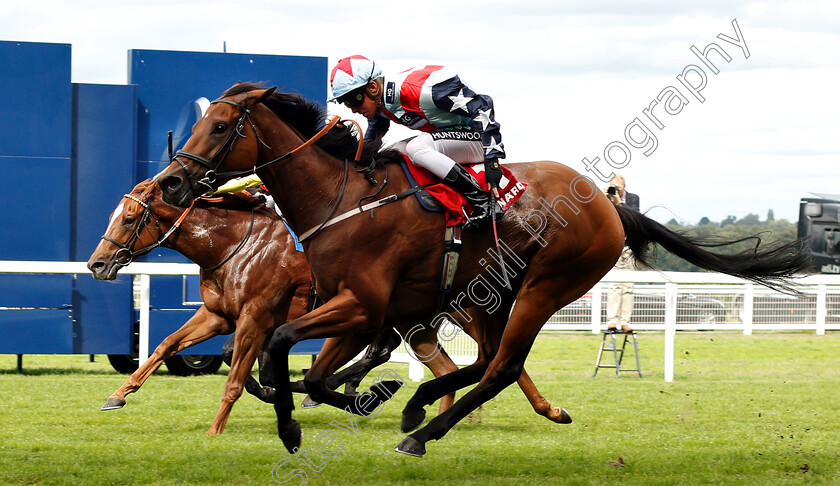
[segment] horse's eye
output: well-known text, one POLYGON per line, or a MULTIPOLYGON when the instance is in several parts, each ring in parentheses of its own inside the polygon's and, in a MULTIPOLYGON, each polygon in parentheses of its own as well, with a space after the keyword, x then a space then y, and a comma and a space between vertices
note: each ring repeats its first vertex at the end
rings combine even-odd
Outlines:
POLYGON ((124 219, 124 224, 127 225, 133 225, 135 222, 137 220, 133 217, 129 216, 124 219))
POLYGON ((219 134, 224 133, 227 131, 227 124, 223 123, 218 123, 214 126, 213 133, 219 134))

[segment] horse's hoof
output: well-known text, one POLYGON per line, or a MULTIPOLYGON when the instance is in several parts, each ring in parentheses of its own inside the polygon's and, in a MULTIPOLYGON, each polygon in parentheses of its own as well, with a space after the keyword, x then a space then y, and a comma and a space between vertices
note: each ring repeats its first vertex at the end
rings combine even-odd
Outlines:
POLYGON ((102 411, 109 410, 119 409, 125 406, 126 402, 124 399, 115 397, 110 397, 101 408, 102 411))
POLYGON ((301 407, 306 409, 319 407, 322 404, 314 400, 308 395, 304 398, 304 399, 301 405, 301 407))
POLYGON ((401 426, 401 430, 404 434, 410 432, 420 426, 424 422, 426 414, 425 409, 411 409, 407 408, 403 410, 401 426))
POLYGON ((426 452, 424 444, 418 441, 410 436, 408 436, 396 446, 394 450, 400 453, 416 457, 422 457, 426 452))
POLYGON ((572 419, 570 415, 566 409, 565 408, 561 408, 561 415, 559 420, 558 423, 563 424, 570 424, 572 423, 572 419))
POLYGON ((292 420, 283 430, 279 430, 279 436, 289 453, 293 454, 297 452, 300 447, 302 440, 302 431, 300 425, 294 420, 292 420))

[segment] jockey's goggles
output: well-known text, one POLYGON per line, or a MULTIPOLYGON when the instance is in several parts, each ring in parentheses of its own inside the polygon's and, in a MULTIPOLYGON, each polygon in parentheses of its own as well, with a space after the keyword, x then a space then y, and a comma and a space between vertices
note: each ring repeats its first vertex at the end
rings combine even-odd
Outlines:
POLYGON ((367 88, 367 82, 364 86, 355 89, 338 98, 336 101, 343 104, 347 107, 352 109, 361 106, 364 100, 365 95, 365 91, 367 88))

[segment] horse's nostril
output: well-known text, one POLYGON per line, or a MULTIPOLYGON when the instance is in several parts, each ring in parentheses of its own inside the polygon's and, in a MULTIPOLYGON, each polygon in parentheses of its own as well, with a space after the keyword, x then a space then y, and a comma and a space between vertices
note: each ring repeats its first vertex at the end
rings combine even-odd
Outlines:
POLYGON ((103 268, 105 265, 105 263, 101 261, 96 261, 88 264, 88 268, 92 271, 96 271, 103 268))
POLYGON ((181 186, 181 181, 179 177, 173 176, 167 176, 161 180, 160 185, 164 191, 172 192, 177 190, 181 186))

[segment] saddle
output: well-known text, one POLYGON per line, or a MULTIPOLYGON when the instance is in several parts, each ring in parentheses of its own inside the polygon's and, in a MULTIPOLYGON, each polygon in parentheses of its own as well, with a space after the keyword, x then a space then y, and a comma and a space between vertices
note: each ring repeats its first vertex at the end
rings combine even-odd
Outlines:
MULTIPOLYGON (((462 225, 467 221, 461 206, 471 207, 462 194, 441 182, 437 177, 427 170, 417 166, 410 162, 407 156, 403 155, 401 165, 412 188, 416 188, 420 186, 430 186, 425 189, 418 191, 416 194, 421 206, 427 211, 444 212, 447 227, 462 225)), ((522 196, 528 185, 518 180, 508 168, 502 165, 503 177, 499 187, 500 198, 498 203, 504 211, 509 208, 522 196)), ((484 162, 475 164, 463 166, 478 182, 485 190, 489 189, 484 176, 484 162)))

